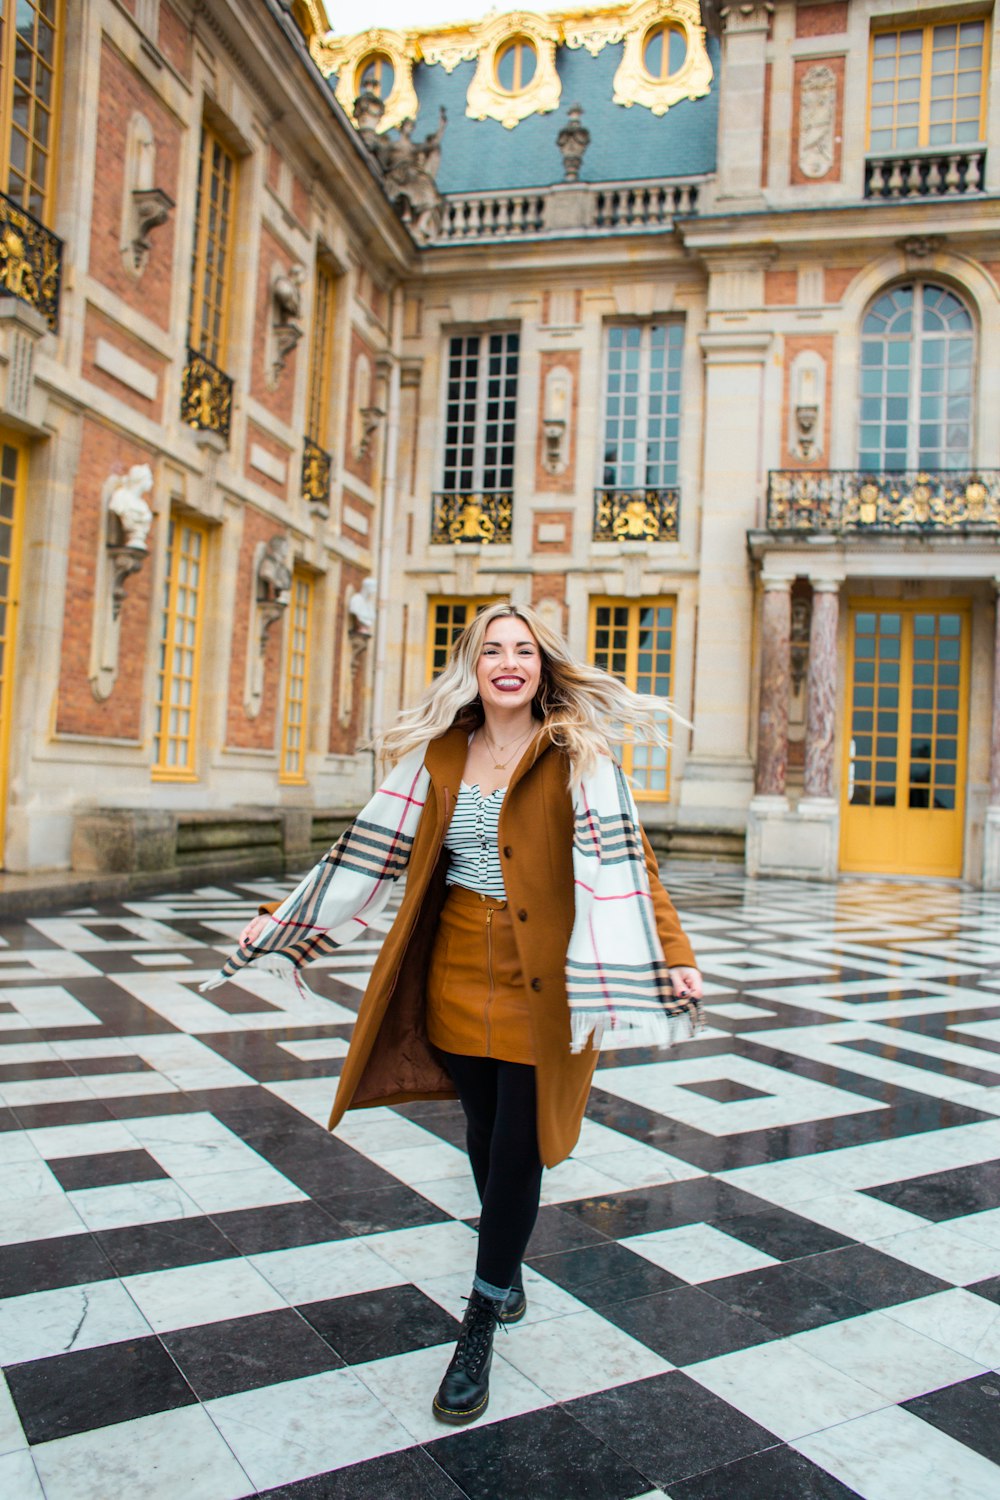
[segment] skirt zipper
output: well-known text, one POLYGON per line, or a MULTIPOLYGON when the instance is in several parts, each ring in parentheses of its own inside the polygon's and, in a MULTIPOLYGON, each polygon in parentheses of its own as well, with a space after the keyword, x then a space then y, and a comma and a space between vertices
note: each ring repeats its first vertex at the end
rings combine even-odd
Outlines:
POLYGON ((493 953, 492 934, 492 921, 495 908, 488 905, 486 916, 487 958, 488 990, 485 1017, 486 1047, 486 1056, 491 1056, 491 1010, 494 994, 493 953))

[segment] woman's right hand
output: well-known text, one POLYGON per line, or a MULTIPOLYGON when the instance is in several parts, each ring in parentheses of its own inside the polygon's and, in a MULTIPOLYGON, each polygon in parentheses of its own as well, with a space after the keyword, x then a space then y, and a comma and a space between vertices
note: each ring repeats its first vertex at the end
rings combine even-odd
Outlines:
POLYGON ((239 938, 240 947, 251 946, 259 936, 270 919, 269 913, 260 913, 251 920, 242 931, 239 938))

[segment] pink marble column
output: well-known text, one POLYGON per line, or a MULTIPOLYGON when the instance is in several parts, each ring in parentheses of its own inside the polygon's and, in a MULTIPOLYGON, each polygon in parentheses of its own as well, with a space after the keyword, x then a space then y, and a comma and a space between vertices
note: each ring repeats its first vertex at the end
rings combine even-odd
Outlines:
POLYGON ((834 752, 837 676, 838 583, 831 580, 813 580, 813 593, 808 676, 804 790, 804 797, 830 799, 834 796, 834 752))
POLYGON ((991 735, 990 778, 990 795, 989 804, 991 808, 1000 808, 1000 578, 997 582, 998 593, 996 611, 992 726, 991 735))
POLYGON ((764 589, 761 646, 761 678, 755 791, 760 796, 783 796, 785 792, 788 744, 788 709, 790 670, 791 579, 764 579, 764 589))

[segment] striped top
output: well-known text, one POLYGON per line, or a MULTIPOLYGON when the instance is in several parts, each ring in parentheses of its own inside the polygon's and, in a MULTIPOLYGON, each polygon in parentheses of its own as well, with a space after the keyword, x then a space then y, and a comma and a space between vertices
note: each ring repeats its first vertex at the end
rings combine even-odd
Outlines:
POLYGON ((462 781, 455 808, 443 845, 450 852, 451 860, 446 878, 448 884, 460 886, 476 893, 504 900, 506 896, 498 845, 498 824, 505 788, 499 788, 487 797, 483 797, 478 785, 469 785, 462 781))

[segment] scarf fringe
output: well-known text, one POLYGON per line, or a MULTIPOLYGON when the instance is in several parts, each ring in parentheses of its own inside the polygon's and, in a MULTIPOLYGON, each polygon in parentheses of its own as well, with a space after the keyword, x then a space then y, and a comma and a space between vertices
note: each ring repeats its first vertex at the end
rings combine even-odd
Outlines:
MULTIPOLYGON (((314 998, 313 993, 306 985, 299 969, 292 960, 277 952, 259 954, 253 961, 255 972, 270 975, 279 979, 286 985, 292 987, 301 998, 314 998)), ((234 977, 226 974, 220 970, 212 979, 200 985, 198 992, 204 994, 220 987, 234 977)))
POLYGON ((692 1008, 670 1015, 666 1011, 630 1012, 617 1010, 572 1009, 570 1013, 571 1031, 571 1053, 581 1053, 590 1045, 596 1050, 608 1051, 650 1046, 664 1048, 695 1037, 702 1024, 701 1004, 697 1003, 692 1008))

